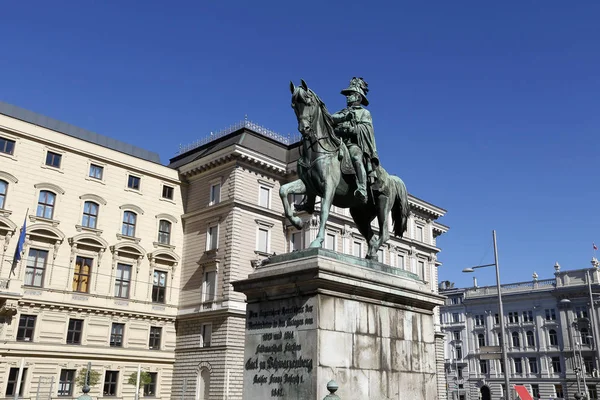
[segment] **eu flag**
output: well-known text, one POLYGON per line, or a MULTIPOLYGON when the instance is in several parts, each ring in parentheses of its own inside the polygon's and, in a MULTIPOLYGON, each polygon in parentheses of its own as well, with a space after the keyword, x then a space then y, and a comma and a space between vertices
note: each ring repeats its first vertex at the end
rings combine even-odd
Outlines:
POLYGON ((13 259, 13 263, 11 269, 11 275, 14 274, 14 270, 15 270, 18 263, 21 260, 25 241, 26 233, 26 226, 27 212, 22 226, 20 232, 19 238, 17 244, 17 245, 13 259))

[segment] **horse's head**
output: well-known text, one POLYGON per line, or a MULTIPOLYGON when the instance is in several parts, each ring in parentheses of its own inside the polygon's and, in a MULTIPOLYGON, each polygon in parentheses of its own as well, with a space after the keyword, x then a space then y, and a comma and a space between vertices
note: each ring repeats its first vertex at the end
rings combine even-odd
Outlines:
POLYGON ((314 92, 309 89, 305 81, 301 79, 301 86, 296 86, 290 81, 290 88, 292 95, 292 105, 298 121, 298 130, 303 135, 309 135, 314 128, 313 125, 315 118, 320 106, 320 101, 314 92))

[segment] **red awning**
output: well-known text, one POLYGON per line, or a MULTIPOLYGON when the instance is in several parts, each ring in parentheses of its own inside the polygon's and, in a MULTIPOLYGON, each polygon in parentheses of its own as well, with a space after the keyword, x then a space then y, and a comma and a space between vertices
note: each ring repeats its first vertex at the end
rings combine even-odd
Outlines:
POLYGON ((521 400, 533 400, 532 396, 529 393, 525 386, 519 385, 514 385, 514 387, 518 395, 521 400))

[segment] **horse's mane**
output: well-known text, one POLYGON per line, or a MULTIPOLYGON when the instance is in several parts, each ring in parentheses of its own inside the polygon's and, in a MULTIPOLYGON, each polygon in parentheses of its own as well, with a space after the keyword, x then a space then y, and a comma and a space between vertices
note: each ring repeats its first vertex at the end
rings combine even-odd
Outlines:
POLYGON ((305 90, 302 86, 297 86, 292 97, 293 101, 300 99, 302 101, 306 104, 310 104, 312 100, 316 101, 320 108, 324 119, 327 132, 334 142, 336 146, 340 145, 341 140, 335 133, 333 126, 333 120, 325 104, 315 92, 311 89, 305 90))

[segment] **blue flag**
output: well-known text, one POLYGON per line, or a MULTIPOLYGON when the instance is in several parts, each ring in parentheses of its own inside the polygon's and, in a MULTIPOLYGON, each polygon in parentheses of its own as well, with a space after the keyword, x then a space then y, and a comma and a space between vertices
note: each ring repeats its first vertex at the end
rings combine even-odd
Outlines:
POLYGON ((13 264, 11 270, 11 275, 14 274, 14 270, 15 270, 18 263, 21 259, 25 241, 26 233, 26 226, 27 212, 20 232, 19 237, 15 251, 15 253, 13 259, 13 264))

